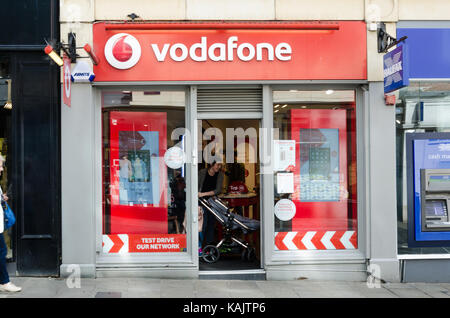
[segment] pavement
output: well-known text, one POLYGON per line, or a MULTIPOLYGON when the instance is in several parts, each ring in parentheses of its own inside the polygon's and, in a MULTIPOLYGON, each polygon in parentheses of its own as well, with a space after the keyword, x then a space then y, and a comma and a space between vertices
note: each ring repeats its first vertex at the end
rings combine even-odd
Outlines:
POLYGON ((154 298, 246 298, 250 299, 255 298, 355 298, 450 298, 450 283, 382 283, 369 285, 365 282, 319 281, 314 280, 280 281, 230 280, 176 279, 122 278, 71 279, 51 278, 12 277, 12 282, 24 289, 18 293, 10 293, 0 292, 0 298, 154 298))

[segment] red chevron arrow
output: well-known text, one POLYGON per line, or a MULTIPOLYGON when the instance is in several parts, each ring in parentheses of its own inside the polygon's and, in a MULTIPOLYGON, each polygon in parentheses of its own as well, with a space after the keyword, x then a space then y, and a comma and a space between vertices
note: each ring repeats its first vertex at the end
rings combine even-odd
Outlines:
POLYGON ((294 239, 293 238, 293 243, 297 246, 299 250, 306 250, 306 249, 305 245, 301 241, 304 236, 306 232, 298 232, 294 239))
POLYGON ((321 241, 322 237, 324 236, 326 232, 324 231, 317 231, 313 238, 312 237, 311 241, 317 249, 323 250, 326 249, 326 248, 321 241))
POLYGON ((109 253, 118 253, 124 245, 124 243, 120 238, 118 235, 109 235, 109 237, 113 243, 114 244, 110 250, 109 253))
POLYGON ((357 232, 356 230, 352 236, 349 241, 352 243, 356 250, 357 246, 357 232))
POLYGON ((280 232, 276 235, 275 239, 275 243, 276 247, 280 250, 287 250, 287 248, 283 242, 283 240, 288 233, 286 232, 280 232))
POLYGON ((345 249, 345 247, 340 241, 341 237, 345 234, 345 231, 336 231, 336 232, 330 240, 330 241, 334 246, 337 249, 345 249))

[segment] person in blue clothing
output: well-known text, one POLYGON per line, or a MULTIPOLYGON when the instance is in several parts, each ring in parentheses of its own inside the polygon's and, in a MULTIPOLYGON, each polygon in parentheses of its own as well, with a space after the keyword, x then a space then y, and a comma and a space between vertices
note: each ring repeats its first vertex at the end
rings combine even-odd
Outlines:
MULTIPOLYGON (((10 282, 9 277, 7 270, 6 264, 7 246, 6 246, 3 234, 4 230, 4 215, 2 206, 0 203, 0 292, 17 292, 21 291, 21 288, 16 286, 10 282)), ((3 193, 0 186, 0 200, 7 201, 8 199, 7 195, 3 193)), ((0 154, 0 175, 3 173, 3 167, 4 159, 0 154)))

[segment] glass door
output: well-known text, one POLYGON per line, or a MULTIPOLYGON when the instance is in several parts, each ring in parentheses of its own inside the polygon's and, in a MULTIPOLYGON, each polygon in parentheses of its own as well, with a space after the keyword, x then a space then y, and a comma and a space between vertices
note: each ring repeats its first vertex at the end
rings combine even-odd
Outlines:
POLYGON ((199 268, 201 272, 212 272, 231 271, 245 273, 249 270, 259 270, 261 266, 261 212, 259 151, 258 147, 260 119, 223 119, 211 118, 201 120, 202 141, 201 145, 202 155, 202 161, 198 167, 198 179, 199 205, 202 209, 203 219, 199 243, 201 249, 199 268))
POLYGON ((291 90, 273 92, 273 127, 278 130, 278 137, 274 142, 274 223, 275 229, 274 250, 280 253, 316 250, 358 250, 358 233, 356 163, 357 156, 356 141, 356 94, 354 90, 330 90, 313 91, 291 90))

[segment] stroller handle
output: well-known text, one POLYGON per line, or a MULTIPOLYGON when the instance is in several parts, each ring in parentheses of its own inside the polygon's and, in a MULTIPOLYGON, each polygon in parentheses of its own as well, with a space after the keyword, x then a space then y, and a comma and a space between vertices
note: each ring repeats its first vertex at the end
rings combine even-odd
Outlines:
MULTIPOLYGON (((232 213, 230 213, 229 208, 225 205, 223 201, 217 197, 213 196, 215 197, 211 197, 214 201, 222 206, 227 212, 227 217, 229 218, 231 217, 233 221, 244 229, 248 231, 251 230, 248 226, 240 221, 234 217, 232 213)), ((209 206, 206 199, 200 198, 199 200, 205 208, 206 208, 217 218, 222 222, 220 223, 225 223, 225 220, 216 212, 209 206)))

